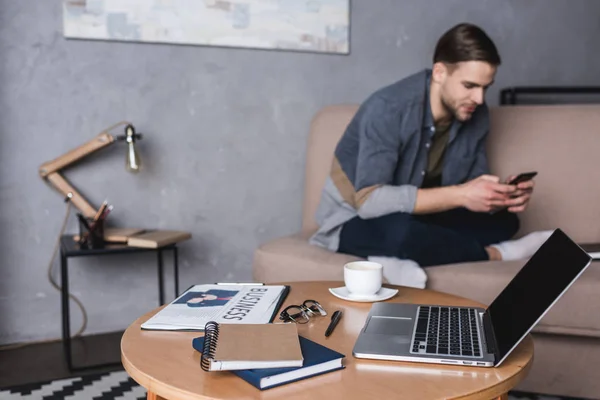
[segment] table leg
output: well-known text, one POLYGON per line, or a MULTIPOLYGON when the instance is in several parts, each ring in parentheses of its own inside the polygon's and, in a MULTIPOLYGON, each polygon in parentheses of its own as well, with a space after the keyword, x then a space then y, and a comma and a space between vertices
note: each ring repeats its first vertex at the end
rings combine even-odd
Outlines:
POLYGON ((147 400, 166 400, 165 398, 158 395, 149 391, 147 393, 147 400))
POLYGON ((71 342, 70 321, 69 298, 69 283, 67 258, 61 250, 61 305, 62 327, 63 349, 69 371, 73 369, 72 360, 71 342))
POLYGON ((508 400, 508 394, 506 394, 508 393, 504 394, 500 396, 493 400, 508 400))
POLYGON ((80 371, 99 368, 116 366, 121 365, 121 362, 116 362, 84 366, 74 366, 73 364, 71 328, 70 323, 70 301, 69 288, 68 265, 68 258, 61 249, 60 256, 61 267, 60 270, 61 310, 62 328, 63 351, 67 365, 68 370, 71 372, 80 371))
POLYGON ((163 269, 163 258, 162 249, 157 250, 158 271, 159 291, 159 305, 163 305, 164 303, 164 295, 163 274, 164 276, 163 269))
POLYGON ((176 299, 179 295, 179 283, 178 262, 178 249, 176 245, 173 249, 173 253, 174 273, 174 277, 175 293, 175 297, 176 299))

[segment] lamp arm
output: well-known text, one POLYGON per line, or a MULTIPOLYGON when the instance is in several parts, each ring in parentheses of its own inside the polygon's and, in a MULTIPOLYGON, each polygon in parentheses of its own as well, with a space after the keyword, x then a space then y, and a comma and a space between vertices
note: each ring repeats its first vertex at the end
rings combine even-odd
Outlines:
POLYGON ((85 157, 94 152, 114 143, 116 138, 108 132, 120 125, 126 125, 130 122, 122 121, 108 128, 89 141, 73 149, 53 160, 42 164, 39 169, 39 173, 41 177, 49 182, 61 193, 66 197, 87 217, 92 217, 96 214, 96 210, 60 175, 59 171, 65 167, 85 157))
POLYGON ((113 136, 106 132, 102 132, 93 139, 66 153, 51 161, 45 163, 39 168, 40 177, 45 178, 52 173, 60 170, 84 157, 113 143, 115 139, 113 136))
POLYGON ((44 178, 51 173, 59 170, 92 153, 113 143, 117 139, 108 132, 121 125, 129 125, 130 123, 126 121, 121 121, 104 130, 94 138, 89 141, 51 161, 44 163, 39 169, 40 176, 44 178))
POLYGON ((52 172, 46 176, 47 181, 72 203, 85 217, 92 218, 96 215, 97 210, 89 204, 77 190, 72 186, 57 172, 52 172))

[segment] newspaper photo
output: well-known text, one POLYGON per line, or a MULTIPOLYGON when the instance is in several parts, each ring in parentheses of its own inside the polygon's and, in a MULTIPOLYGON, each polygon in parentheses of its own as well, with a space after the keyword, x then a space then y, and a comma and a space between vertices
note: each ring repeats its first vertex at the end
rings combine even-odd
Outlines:
POLYGON ((267 285, 206 284, 193 286, 141 325, 141 329, 158 330, 197 330, 202 331, 207 322, 211 321, 228 324, 252 324, 269 323, 288 290, 287 286, 267 285))

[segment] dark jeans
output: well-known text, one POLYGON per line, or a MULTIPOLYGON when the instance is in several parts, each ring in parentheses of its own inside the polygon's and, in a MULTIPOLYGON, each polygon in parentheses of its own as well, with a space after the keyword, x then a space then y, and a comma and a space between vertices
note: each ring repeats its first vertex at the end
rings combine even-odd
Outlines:
POLYGON ((373 256, 384 256, 413 260, 423 267, 443 264, 489 260, 488 255, 484 248, 489 245, 508 240, 516 233, 519 227, 519 221, 516 215, 505 210, 493 214, 472 212, 463 208, 434 214, 416 215, 399 212, 371 219, 352 218, 342 227, 338 252, 364 257, 373 256))

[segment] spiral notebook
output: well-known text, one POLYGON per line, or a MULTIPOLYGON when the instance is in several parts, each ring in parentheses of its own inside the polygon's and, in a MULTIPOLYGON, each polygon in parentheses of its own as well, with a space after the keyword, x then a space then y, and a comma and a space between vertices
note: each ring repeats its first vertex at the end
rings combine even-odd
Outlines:
POLYGON ((222 324, 212 321, 206 324, 201 363, 202 369, 206 371, 218 371, 292 367, 300 367, 304 363, 296 324, 222 324))
MULTIPOLYGON (((261 390, 272 388, 304 379, 315 376, 339 370, 344 368, 343 360, 345 355, 331 349, 304 337, 299 336, 301 349, 304 359, 302 367, 276 368, 237 370, 230 371, 252 385, 261 390)), ((204 337, 198 337, 193 339, 192 344, 193 348, 199 352, 203 352, 204 337)))

